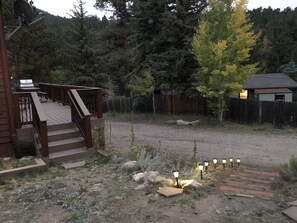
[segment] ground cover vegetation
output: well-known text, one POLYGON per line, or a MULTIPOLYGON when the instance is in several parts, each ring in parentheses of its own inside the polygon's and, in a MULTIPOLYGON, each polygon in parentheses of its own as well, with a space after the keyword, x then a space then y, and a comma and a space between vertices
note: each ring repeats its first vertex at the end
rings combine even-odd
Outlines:
MULTIPOLYGON (((154 79, 154 93, 185 94, 189 95, 197 93, 196 86, 197 71, 201 64, 191 52, 191 44, 197 27, 201 22, 207 10, 207 4, 205 0, 195 1, 146 1, 136 0, 132 1, 116 0, 105 1, 101 0, 95 4, 98 9, 112 10, 113 14, 110 18, 98 18, 89 16, 84 8, 84 1, 78 0, 73 8, 69 10, 70 18, 63 18, 47 14, 44 20, 31 26, 24 27, 19 31, 7 42, 10 68, 10 73, 17 84, 20 78, 33 78, 34 82, 45 81, 54 83, 81 84, 102 87, 111 94, 110 89, 117 95, 131 94, 128 85, 134 85, 139 82, 137 78, 145 76, 149 73, 154 79)), ((283 70, 291 73, 296 73, 297 48, 296 31, 297 10, 288 8, 282 10, 267 8, 259 8, 247 12, 247 17, 253 25, 251 30, 259 37, 247 63, 258 63, 259 72, 278 72, 283 70)), ((5 24, 8 29, 16 23, 10 1, 4 0, 3 4, 5 24)), ((132 94, 141 95, 137 90, 132 94)), ((36 9, 34 13, 38 14, 40 10, 36 9)))
MULTIPOLYGON (((47 171, 39 173, 32 172, 8 181, 0 181, 0 222, 19 222, 20 218, 24 222, 102 222, 240 222, 292 222, 280 212, 287 207, 289 202, 297 199, 296 188, 293 181, 285 181, 280 178, 275 183, 274 188, 275 198, 269 200, 258 198, 239 197, 233 192, 220 192, 217 187, 224 182, 229 175, 238 173, 238 168, 233 168, 228 164, 224 170, 220 163, 215 169, 211 163, 207 172, 203 171, 204 177, 202 181, 197 170, 197 161, 202 159, 199 148, 193 149, 193 159, 182 159, 176 156, 170 156, 165 152, 161 142, 157 148, 147 145, 140 145, 138 138, 139 133, 133 126, 134 120, 139 121, 139 116, 132 115, 130 140, 131 151, 134 145, 138 147, 138 154, 134 157, 138 165, 135 169, 128 171, 123 168, 124 164, 131 159, 129 154, 122 156, 114 151, 109 159, 97 156, 87 159, 84 167, 76 169, 65 170, 60 165, 53 163, 49 165, 47 171), (163 197, 157 193, 158 188, 163 185, 160 183, 136 182, 131 179, 134 174, 145 171, 158 171, 165 177, 174 181, 172 171, 178 169, 180 173, 180 180, 189 179, 194 179, 203 185, 197 189, 186 189, 182 195, 170 198, 163 197)), ((296 157, 289 160, 289 169, 296 175, 296 157)), ((114 140, 108 139, 106 144, 112 144, 114 140)), ((219 131, 226 131, 221 130, 222 126, 217 126, 219 131)))

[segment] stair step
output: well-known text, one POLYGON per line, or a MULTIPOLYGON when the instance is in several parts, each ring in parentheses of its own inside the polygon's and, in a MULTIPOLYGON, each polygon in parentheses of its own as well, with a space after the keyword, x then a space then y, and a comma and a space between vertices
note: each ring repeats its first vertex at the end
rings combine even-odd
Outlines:
POLYGON ((65 129, 69 129, 74 127, 75 126, 74 123, 70 122, 71 123, 66 123, 54 125, 51 125, 47 126, 47 128, 48 132, 61 130, 65 129))
POLYGON ((59 152, 65 150, 69 150, 75 148, 77 148, 85 146, 85 141, 83 137, 74 137, 76 138, 62 139, 64 140, 53 141, 48 143, 49 151, 50 153, 59 152))
POLYGON ((62 140, 66 139, 73 138, 80 136, 80 133, 78 128, 68 128, 70 129, 65 129, 54 131, 52 131, 48 132, 48 142, 50 142, 62 140))
POLYGON ((94 149, 92 148, 87 149, 86 147, 82 147, 78 148, 55 152, 49 154, 49 159, 55 162, 62 162, 72 160, 80 159, 83 157, 85 157, 90 156, 94 154, 94 149))

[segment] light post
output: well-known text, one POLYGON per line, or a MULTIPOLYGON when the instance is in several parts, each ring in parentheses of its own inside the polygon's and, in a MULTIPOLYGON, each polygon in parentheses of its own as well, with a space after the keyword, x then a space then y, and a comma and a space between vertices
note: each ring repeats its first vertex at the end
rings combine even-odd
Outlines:
POLYGON ((179 176, 179 172, 180 171, 177 170, 173 171, 173 174, 176 180, 176 181, 177 186, 175 187, 179 188, 180 187, 179 184, 178 180, 179 176))
POLYGON ((218 160, 217 158, 213 158, 214 168, 216 169, 217 164, 218 160))
POLYGON ((226 159, 224 157, 222 160, 223 166, 224 171, 225 169, 226 159))
POLYGON ((236 162, 237 161, 238 168, 239 168, 241 160, 239 159, 241 158, 237 158, 236 162))
POLYGON ((203 168, 204 166, 202 162, 201 161, 198 165, 198 167, 200 171, 200 179, 203 180, 203 168))
POLYGON ((205 171, 207 174, 209 162, 208 161, 204 161, 205 171))
POLYGON ((231 167, 232 169, 233 167, 233 158, 231 156, 229 159, 231 167))

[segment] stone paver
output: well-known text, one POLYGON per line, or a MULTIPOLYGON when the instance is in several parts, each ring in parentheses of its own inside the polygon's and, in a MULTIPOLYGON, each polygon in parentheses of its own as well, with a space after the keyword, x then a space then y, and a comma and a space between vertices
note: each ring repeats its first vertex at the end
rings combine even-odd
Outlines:
POLYGON ((238 172, 231 174, 225 182, 219 187, 221 191, 229 191, 238 194, 243 194, 265 199, 273 199, 274 194, 271 190, 271 185, 275 178, 279 176, 279 172, 272 171, 262 168, 256 168, 246 167, 242 166, 238 172))

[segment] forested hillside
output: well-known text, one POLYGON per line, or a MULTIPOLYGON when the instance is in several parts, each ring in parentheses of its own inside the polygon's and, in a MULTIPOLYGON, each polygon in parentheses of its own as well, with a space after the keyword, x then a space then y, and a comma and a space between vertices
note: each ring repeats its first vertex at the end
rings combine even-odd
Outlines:
MULTIPOLYGON (((30 26, 25 25, 7 41, 10 70, 10 74, 17 84, 20 78, 31 78, 36 82, 41 81, 54 83, 75 84, 102 87, 107 95, 126 94, 139 82, 139 78, 150 76, 154 79, 153 86, 154 92, 192 94, 196 92, 195 78, 199 65, 194 58, 191 49, 191 44, 195 31, 207 5, 205 0, 170 1, 166 0, 143 0, 125 1, 99 0, 96 5, 97 9, 108 7, 114 9, 112 18, 100 18, 87 16, 83 1, 79 0, 74 8, 69 10, 70 18, 62 18, 45 13, 45 19, 30 26)), ((274 10, 270 8, 266 9, 259 8, 248 12, 254 31, 258 37, 256 45, 251 54, 251 63, 258 63, 259 72, 278 72, 284 70, 294 75, 297 69, 297 9, 274 10)), ((8 33, 16 23, 13 13, 11 1, 4 0, 3 4, 6 28, 8 33)), ((35 8, 36 18, 41 10, 35 8)), ((143 88, 152 88, 144 84, 143 88)))

